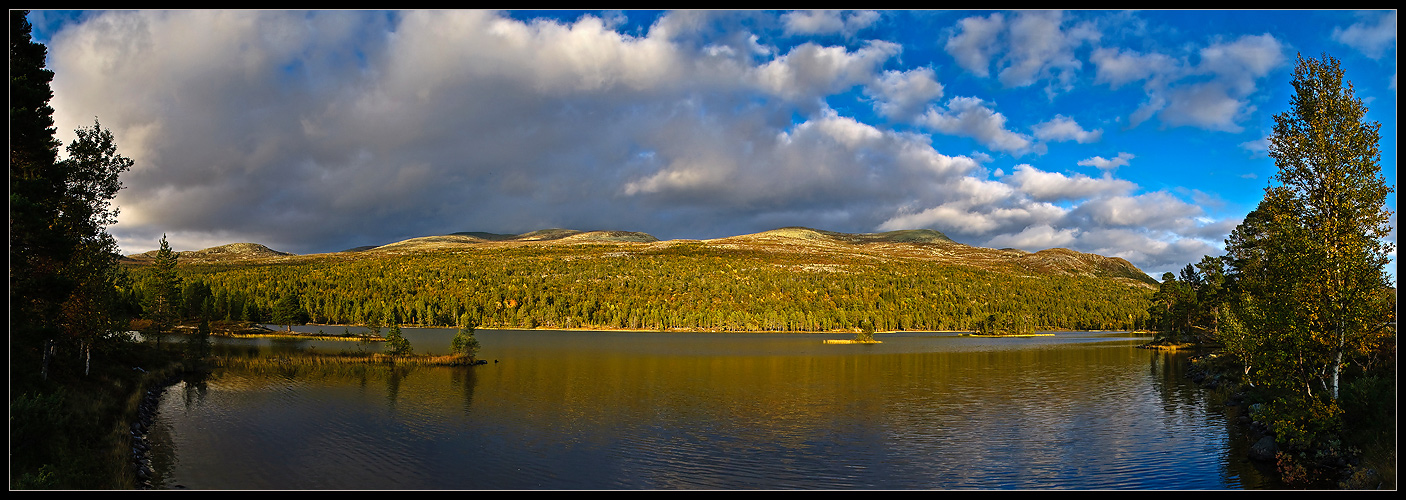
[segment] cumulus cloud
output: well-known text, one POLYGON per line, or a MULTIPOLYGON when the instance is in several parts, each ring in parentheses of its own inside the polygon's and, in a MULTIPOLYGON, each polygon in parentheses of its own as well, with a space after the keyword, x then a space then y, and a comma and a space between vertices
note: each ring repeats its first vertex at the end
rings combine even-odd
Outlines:
POLYGON ((999 13, 994 13, 986 17, 969 17, 959 21, 959 30, 950 36, 945 45, 946 52, 954 58, 959 66, 980 77, 989 77, 991 60, 998 49, 997 41, 1005 27, 1005 17, 999 13))
POLYGON ((1075 120, 1058 114, 1054 119, 1033 126, 1034 136, 1043 141, 1074 141, 1082 144, 1098 141, 1102 135, 1102 129, 1090 131, 1083 129, 1075 120))
POLYGON ((781 18, 786 33, 793 35, 822 35, 841 34, 847 37, 853 36, 861 30, 870 26, 880 18, 879 13, 875 11, 794 11, 783 14, 781 18))
POLYGON ((1169 230, 1187 226, 1189 221, 1204 214, 1200 207, 1187 203, 1168 193, 1160 191, 1133 196, 1114 196, 1095 199, 1081 205, 1071 212, 1071 216, 1086 219, 1104 227, 1130 227, 1169 230))
POLYGON ((1075 56, 1075 50, 1084 44, 1099 39, 1099 32, 1086 22, 1068 28, 1064 27, 1063 13, 1058 11, 1022 11, 1009 20, 999 13, 983 17, 969 17, 960 21, 958 30, 949 36, 944 48, 965 69, 980 77, 989 77, 993 59, 998 68, 997 79, 1007 87, 1025 87, 1042 80, 1050 80, 1046 91, 1051 95, 1072 88, 1072 82, 1083 63, 1075 56))
POLYGON ((865 89, 865 93, 874 99, 875 108, 881 115, 901 120, 910 119, 919 112, 931 101, 941 98, 944 92, 944 86, 937 82, 932 68, 918 68, 905 71, 886 71, 871 85, 865 89))
POLYGON ((1178 62, 1166 55, 1157 53, 1140 54, 1133 51, 1114 48, 1100 48, 1092 52, 1091 59, 1096 68, 1095 83, 1107 83, 1111 88, 1116 89, 1127 83, 1144 80, 1151 80, 1161 76, 1175 73, 1179 66, 1178 62))
POLYGON ((838 92, 872 80, 876 71, 882 63, 899 52, 901 47, 894 43, 882 41, 871 41, 853 53, 840 46, 823 46, 809 42, 797 46, 790 52, 759 67, 750 75, 759 87, 769 92, 790 100, 812 99, 838 92))
POLYGON ((1397 11, 1390 11, 1365 13, 1361 16, 1362 20, 1347 27, 1334 27, 1332 34, 1332 39, 1337 42, 1351 47, 1374 59, 1378 59, 1395 48, 1397 37, 1397 11))
POLYGON ((944 110, 934 106, 918 119, 918 123, 942 133, 972 138, 989 148, 1010 153, 1018 156, 1029 152, 1035 145, 1030 136, 1012 131, 1006 128, 1007 117, 987 106, 981 99, 973 97, 955 97, 947 102, 944 110))
POLYGON ((1218 131, 1239 132, 1243 130, 1240 123, 1256 108, 1249 103, 1249 97, 1256 91, 1258 82, 1272 70, 1285 63, 1284 44, 1269 34, 1243 36, 1229 42, 1217 42, 1195 51, 1199 61, 1193 64, 1188 61, 1157 53, 1142 54, 1131 50, 1103 48, 1094 51, 1090 59, 1097 68, 1096 83, 1106 83, 1113 88, 1141 80, 1148 97, 1130 117, 1131 124, 1135 126, 1155 116, 1169 126, 1189 126, 1218 131))
POLYGON ((1059 230, 1045 224, 1028 227, 1017 234, 1004 234, 996 236, 987 242, 987 246, 995 248, 1038 248, 1043 249, 1061 247, 1074 242, 1078 233, 1077 229, 1071 228, 1059 230))
POLYGON ((1015 170, 1005 181, 1036 200, 1044 201, 1077 200, 1099 197, 1122 195, 1134 190, 1137 186, 1129 181, 1113 178, 1107 175, 1102 178, 1093 178, 1083 174, 1068 176, 1060 173, 1042 171, 1026 164, 1015 166, 1015 170))
POLYGON ((1130 160, 1136 156, 1125 152, 1120 152, 1114 159, 1106 159, 1100 156, 1096 156, 1077 162, 1078 166, 1092 166, 1105 171, 1113 171, 1120 167, 1128 165, 1130 160))

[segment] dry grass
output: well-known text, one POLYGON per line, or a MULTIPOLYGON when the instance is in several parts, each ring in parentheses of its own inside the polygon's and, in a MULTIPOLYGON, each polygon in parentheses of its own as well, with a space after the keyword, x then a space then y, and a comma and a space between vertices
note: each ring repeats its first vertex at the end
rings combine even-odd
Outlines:
POLYGON ((419 366, 471 366, 480 362, 470 357, 455 355, 418 355, 396 356, 377 353, 345 353, 341 354, 306 354, 294 356, 260 357, 256 358, 220 357, 210 360, 213 365, 223 367, 280 366, 302 365, 307 366, 361 364, 377 364, 419 366))

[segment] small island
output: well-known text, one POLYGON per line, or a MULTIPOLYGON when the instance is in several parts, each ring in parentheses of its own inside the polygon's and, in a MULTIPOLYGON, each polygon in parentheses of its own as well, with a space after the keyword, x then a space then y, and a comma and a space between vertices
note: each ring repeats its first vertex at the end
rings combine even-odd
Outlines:
POLYGON ((822 342, 825 344, 878 344, 882 342, 873 338, 874 332, 873 321, 864 321, 861 326, 860 331, 854 339, 827 339, 822 342))

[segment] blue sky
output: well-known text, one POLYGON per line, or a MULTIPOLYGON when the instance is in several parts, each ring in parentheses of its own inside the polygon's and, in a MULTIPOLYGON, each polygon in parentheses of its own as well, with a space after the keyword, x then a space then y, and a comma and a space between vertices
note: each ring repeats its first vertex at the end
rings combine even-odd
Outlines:
POLYGON ((1055 246, 1125 258, 1155 277, 1221 251, 1224 238, 1259 201, 1277 168, 1264 152, 1274 115, 1287 109, 1295 57, 1335 56, 1381 128, 1381 167, 1388 184, 1396 185, 1396 11, 892 11, 520 12, 242 11, 39 11, 31 14, 36 39, 48 45, 60 139, 97 117, 138 165, 123 177, 119 222, 110 229, 127 254, 153 249, 163 233, 179 251, 247 240, 298 253, 316 253, 458 231, 517 233, 551 227, 645 231, 661 238, 714 238, 796 225, 849 233, 932 227, 966 244, 1035 251, 1055 246))

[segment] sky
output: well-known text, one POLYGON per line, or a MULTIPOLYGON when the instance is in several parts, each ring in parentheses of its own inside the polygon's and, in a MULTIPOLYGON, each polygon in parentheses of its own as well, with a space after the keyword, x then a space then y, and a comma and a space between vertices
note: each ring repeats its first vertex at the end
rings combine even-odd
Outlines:
MULTIPOLYGON (((1156 278, 1223 251, 1225 238, 1258 203, 1278 170, 1266 150, 1275 115, 1288 110, 1296 58, 1335 56, 1381 130, 1381 175, 1396 186, 1397 11, 402 11, 34 11, 30 15, 35 40, 47 44, 58 138, 66 144, 96 120, 114 133, 120 153, 136 161, 116 199, 118 222, 109 228, 125 255, 155 249, 163 233, 177 251, 248 241, 299 254, 329 252, 463 230, 515 234, 546 228, 643 231, 662 239, 709 239, 794 226, 853 233, 929 228, 969 245, 1032 251, 1060 247, 1126 259, 1156 278)), ((1387 200, 1395 224, 1395 192, 1387 200)))

